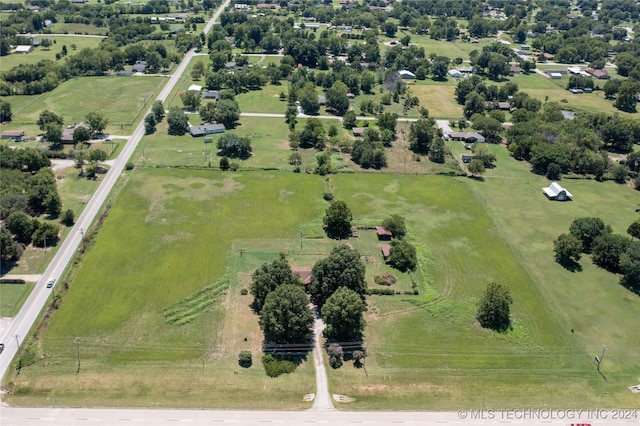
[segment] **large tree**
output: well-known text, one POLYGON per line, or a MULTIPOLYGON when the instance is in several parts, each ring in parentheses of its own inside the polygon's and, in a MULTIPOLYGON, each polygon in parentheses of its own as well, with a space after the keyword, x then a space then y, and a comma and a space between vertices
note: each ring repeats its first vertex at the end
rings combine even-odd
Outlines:
POLYGON ((639 84, 632 80, 628 80, 622 83, 618 91, 616 99, 614 103, 614 107, 622 111, 633 113, 636 113, 637 96, 639 89, 639 84))
POLYGON ((30 243, 35 227, 34 220, 28 215, 22 211, 13 211, 7 218, 5 223, 8 230, 14 234, 17 241, 21 243, 28 244, 30 243))
POLYGON ((201 99, 200 92, 196 92, 194 91, 190 90, 181 95, 181 100, 186 110, 193 111, 197 111, 200 105, 201 99))
POLYGON ((333 108, 338 116, 342 116, 346 113, 349 108, 349 100, 347 96, 348 92, 347 86, 341 81, 338 81, 333 84, 333 86, 326 90, 326 99, 327 107, 333 108))
POLYGON ((11 107, 10 103, 2 99, 0 99, 0 122, 7 122, 12 120, 12 114, 11 107))
POLYGON ((326 228, 327 235, 331 238, 337 239, 346 238, 351 234, 351 225, 352 215, 350 210, 344 201, 334 201, 327 209, 323 221, 326 228))
POLYGON ((359 341, 362 337, 362 331, 364 330, 365 322, 363 315, 365 308, 365 304, 356 292, 345 287, 339 287, 326 301, 321 310, 323 320, 326 326, 324 331, 324 335, 327 339, 335 341, 359 341))
POLYGON ((476 317, 482 327, 492 329, 496 331, 505 331, 510 325, 510 305, 513 301, 511 297, 509 289, 503 285, 492 282, 487 287, 479 302, 476 317))
POLYGON ((640 219, 638 219, 632 223, 627 229, 626 231, 632 238, 639 239, 640 241, 640 219))
POLYGON ((238 104, 235 100, 231 99, 221 99, 217 104, 214 115, 215 121, 224 125, 228 129, 235 128, 237 123, 240 118, 240 110, 238 104))
POLYGON ((395 238, 402 239, 407 232, 406 227, 405 220, 403 216, 397 214, 393 214, 382 221, 382 226, 392 233, 395 238))
POLYGON ((261 311, 261 317, 259 323, 264 333, 265 341, 280 344, 290 344, 309 343, 310 335, 310 330, 314 322, 314 318, 309 306, 309 301, 304 291, 301 286, 289 284, 278 286, 278 287, 267 295, 261 311))
POLYGON ((569 229, 570 233, 581 241, 584 253, 591 253, 592 245, 595 239, 599 236, 603 234, 612 232, 611 228, 602 221, 602 219, 595 217, 582 217, 574 220, 571 224, 569 229))
POLYGON ((256 313, 260 313, 267 295, 281 285, 290 284, 299 284, 299 281, 293 274, 290 266, 284 255, 281 254, 280 258, 275 260, 271 263, 265 263, 253 272, 252 276, 251 293, 254 297, 254 301, 252 307, 256 313))
POLYGON ((64 120, 62 116, 60 116, 53 112, 48 110, 43 110, 40 114, 37 123, 41 131, 46 131, 47 123, 54 123, 60 126, 60 128, 64 124, 64 120))
POLYGON ((73 140, 75 144, 81 143, 85 143, 91 139, 91 133, 90 129, 84 126, 78 126, 74 129, 73 134, 73 140))
POLYGON ((99 112, 92 112, 94 111, 88 113, 85 117, 86 120, 91 132, 101 134, 104 130, 108 124, 108 120, 103 113, 99 112))
POLYGON ((609 233, 604 233, 594 239, 592 247, 592 258, 594 263, 601 267, 614 272, 618 272, 620 268, 620 257, 626 250, 631 241, 624 235, 609 233))
POLYGON ((225 133, 218 139, 217 146, 220 152, 220 155, 228 157, 248 158, 251 154, 252 149, 251 144, 251 139, 247 136, 241 137, 233 133, 225 133))
POLYGON ((17 259, 20 254, 20 247, 16 241, 13 238, 10 232, 5 227, 0 227, 0 259, 3 263, 8 261, 17 259))
POLYGON ((403 272, 408 271, 414 271, 417 266, 417 253, 415 247, 407 241, 404 240, 400 241, 393 241, 389 257, 386 262, 393 267, 403 272))
POLYGON ((182 136, 187 130, 188 124, 188 118, 178 106, 174 106, 170 108, 169 113, 167 117, 168 129, 168 134, 172 135, 182 136))
POLYGON ((640 294, 640 241, 633 241, 628 246, 625 252, 620 257, 620 268, 623 274, 621 281, 621 284, 640 294))
POLYGON ((432 143, 436 134, 436 131, 434 127, 435 122, 433 119, 425 118, 421 118, 410 125, 409 140, 410 145, 409 149, 418 154, 428 154, 432 143))
POLYGON ((561 234, 554 242, 554 246, 555 258, 557 262, 562 264, 574 262, 579 262, 583 248, 582 242, 572 234, 561 234))
POLYGON ((312 279, 310 287, 310 292, 313 300, 318 307, 322 307, 327 299, 341 286, 348 288, 356 292, 364 302, 367 287, 365 279, 365 266, 361 260, 358 251, 341 244, 334 248, 328 257, 320 260, 314 266, 312 270, 312 279))
POLYGON ((165 115, 165 110, 162 101, 158 100, 155 100, 153 104, 151 109, 151 113, 153 114, 157 124, 158 123, 161 122, 165 115))

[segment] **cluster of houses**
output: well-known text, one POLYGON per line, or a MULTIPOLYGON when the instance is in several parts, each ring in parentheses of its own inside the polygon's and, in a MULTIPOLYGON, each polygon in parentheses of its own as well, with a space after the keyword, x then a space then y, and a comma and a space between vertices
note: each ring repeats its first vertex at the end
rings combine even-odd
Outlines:
MULTIPOLYGON (((550 69, 544 70, 544 74, 551 79, 561 79, 565 75, 571 74, 574 75, 579 75, 591 77, 598 80, 606 80, 610 79, 610 76, 606 70, 600 69, 596 69, 588 67, 583 70, 581 67, 573 66, 566 69, 550 69)), ((588 93, 591 91, 584 90, 589 88, 582 88, 584 89, 570 90, 574 94, 584 93, 588 93)))
MULTIPOLYGON (((204 124, 193 126, 189 126, 188 129, 189 134, 193 137, 200 137, 214 134, 223 133, 226 129, 224 125, 219 123, 202 123, 204 124)), ((205 99, 219 101, 220 99, 220 93, 216 90, 203 90, 202 86, 194 84, 191 84, 187 90, 200 95, 205 99)), ((212 141, 204 141, 208 143, 212 141)))

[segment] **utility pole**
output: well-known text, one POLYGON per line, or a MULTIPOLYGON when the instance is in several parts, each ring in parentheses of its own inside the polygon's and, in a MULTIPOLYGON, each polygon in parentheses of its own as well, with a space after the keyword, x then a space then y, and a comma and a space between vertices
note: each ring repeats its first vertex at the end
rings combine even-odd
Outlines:
POLYGON ((22 358, 21 353, 19 340, 19 336, 17 334, 14 336, 16 340, 16 344, 18 349, 19 360, 18 371, 19 372, 22 366, 22 358))
POLYGON ((595 361, 597 368, 598 371, 600 371, 600 366, 606 350, 607 350, 607 346, 603 344, 603 348, 602 353, 600 357, 596 356, 595 357, 595 361))
POLYGON ((76 374, 78 374, 80 370, 80 356, 79 347, 78 338, 77 336, 74 340, 77 352, 77 369, 76 374))

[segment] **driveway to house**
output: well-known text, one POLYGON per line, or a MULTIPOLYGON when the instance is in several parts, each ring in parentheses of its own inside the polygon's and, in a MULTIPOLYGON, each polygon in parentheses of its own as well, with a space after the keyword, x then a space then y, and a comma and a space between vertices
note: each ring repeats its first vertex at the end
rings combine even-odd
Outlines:
POLYGON ((316 395, 312 409, 317 410, 333 410, 334 408, 331 400, 331 396, 329 392, 326 371, 323 360, 323 351, 321 343, 322 339, 322 333, 325 327, 323 320, 317 315, 314 325, 314 337, 315 342, 313 350, 313 357, 316 373, 316 395))

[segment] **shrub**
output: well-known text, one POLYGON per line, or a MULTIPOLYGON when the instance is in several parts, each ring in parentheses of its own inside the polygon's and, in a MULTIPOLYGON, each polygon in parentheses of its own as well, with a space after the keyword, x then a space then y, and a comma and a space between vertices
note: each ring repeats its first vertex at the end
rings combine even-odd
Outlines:
POLYGON ((343 362, 341 358, 331 357, 330 357, 329 361, 332 368, 336 369, 342 366, 343 362))
POLYGON ((130 161, 128 161, 125 166, 125 170, 129 171, 133 169, 134 167, 134 163, 130 161))
POLYGON ((354 350, 352 357, 354 362, 354 366, 358 368, 359 368, 363 365, 363 361, 365 357, 365 353, 364 352, 360 350, 356 350, 355 352, 354 350))
POLYGON ((251 351, 241 351, 239 354, 238 362, 240 366, 244 368, 248 368, 252 366, 252 355, 251 351))
POLYGON ((395 291, 393 289, 387 288, 381 289, 375 288, 371 288, 373 289, 367 289, 367 294, 370 295, 394 295, 395 291))
POLYGON ((323 199, 326 201, 333 201, 334 197, 334 195, 332 193, 326 192, 323 195, 323 199))
POLYGON ((248 294, 248 290, 247 288, 243 288, 243 290, 242 288, 240 294, 243 295, 243 296, 248 294))
POLYGON ((263 356, 262 359, 266 374, 270 377, 277 377, 283 374, 288 374, 293 372, 297 367, 295 363, 289 360, 277 357, 273 355, 268 354, 263 356))
POLYGON ((342 359, 344 354, 343 349, 338 343, 333 343, 328 346, 327 351, 329 358, 330 366, 335 369, 339 368, 343 363, 342 359))
POLYGON ((376 284, 381 285, 389 286, 395 284, 395 283, 397 279, 393 274, 388 273, 384 273, 373 278, 376 284))

